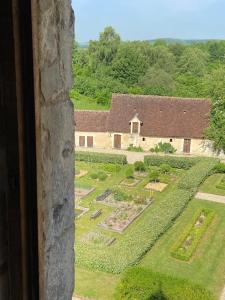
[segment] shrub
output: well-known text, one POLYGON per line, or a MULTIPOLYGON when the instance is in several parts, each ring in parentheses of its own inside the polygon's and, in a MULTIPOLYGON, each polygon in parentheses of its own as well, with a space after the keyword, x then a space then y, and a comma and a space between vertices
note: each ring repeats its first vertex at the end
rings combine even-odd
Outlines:
POLYGON ((137 147, 138 146, 133 146, 133 144, 129 145, 129 147, 127 149, 127 151, 140 152, 144 152, 143 148, 139 146, 137 147))
POLYGON ((151 152, 159 153, 172 154, 176 152, 176 149, 169 143, 165 143, 161 142, 159 143, 155 146, 156 147, 150 149, 151 152))
POLYGON ((140 161, 136 161, 138 162, 135 162, 134 167, 135 171, 141 172, 145 172, 146 168, 144 162, 140 161))
POLYGON ((98 174, 96 173, 91 173, 90 176, 92 179, 97 179, 98 178, 98 174))
POLYGON ((121 165, 127 164, 127 159, 125 155, 113 154, 108 154, 89 152, 85 152, 79 151, 75 153, 75 160, 78 161, 82 161, 94 163, 106 163, 119 164, 123 164, 121 165))
POLYGON ((129 167, 126 171, 126 178, 130 179, 134 178, 134 171, 132 167, 129 167))
POLYGON ((135 299, 148 300, 152 299, 157 300, 169 299, 170 300, 215 300, 215 296, 202 287, 191 283, 186 280, 177 278, 170 276, 158 273, 152 272, 151 270, 140 267, 135 267, 127 270, 123 276, 121 281, 116 289, 115 298, 117 300, 135 299))
POLYGON ((129 196, 124 192, 119 189, 115 189, 113 190, 114 198, 116 201, 127 201, 129 198, 129 196))
POLYGON ((150 156, 145 156, 144 161, 146 165, 151 166, 159 166, 163 164, 167 164, 171 166, 172 168, 185 169, 189 169, 196 164, 202 160, 204 160, 204 158, 184 157, 166 156, 160 156, 148 155, 150 156))
POLYGON ((107 172, 112 173, 117 173, 121 171, 121 166, 117 164, 108 163, 108 164, 102 166, 102 169, 107 172))
POLYGON ((97 175, 99 180, 101 181, 105 181, 107 177, 107 176, 104 172, 100 171, 100 173, 99 171, 97 175))
POLYGON ((219 163, 215 166, 214 171, 216 173, 225 173, 225 164, 223 163, 219 163))
POLYGON ((154 171, 150 171, 149 176, 149 181, 152 182, 159 182, 159 175, 160 175, 158 171, 156 170, 152 170, 154 171))
POLYGON ((217 160, 212 158, 208 158, 210 159, 205 159, 200 162, 185 173, 178 185, 179 188, 183 189, 196 191, 199 185, 210 175, 212 170, 214 169, 216 164, 217 164, 217 160))
POLYGON ((160 167, 161 172, 165 174, 170 173, 171 169, 170 165, 166 164, 161 164, 160 167))

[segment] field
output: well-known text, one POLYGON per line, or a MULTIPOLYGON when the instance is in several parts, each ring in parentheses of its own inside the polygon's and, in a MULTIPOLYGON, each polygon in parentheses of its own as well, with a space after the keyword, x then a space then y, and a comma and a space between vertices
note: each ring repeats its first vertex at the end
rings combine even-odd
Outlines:
MULTIPOLYGON (((160 173, 160 182, 168 184, 162 192, 156 192, 144 188, 149 182, 148 172, 157 169, 153 166, 148 167, 144 175, 137 177, 136 173, 133 180, 126 178, 129 165, 119 166, 96 163, 76 162, 77 175, 76 182, 77 189, 91 191, 88 195, 76 201, 76 209, 86 209, 83 215, 76 217, 76 294, 92 299, 107 300, 113 299, 116 287, 120 281, 124 271, 127 267, 136 264, 144 267, 152 271, 181 278, 191 283, 198 284, 218 296, 224 284, 225 260, 225 242, 224 238, 225 232, 225 205, 200 201, 194 199, 190 201, 190 191, 178 189, 179 183, 185 176, 189 177, 190 170, 173 169, 167 174, 160 173), (200 241, 190 260, 186 262, 172 257, 171 252, 176 241, 182 236, 184 229, 193 223, 196 212, 207 209, 214 212, 215 216, 200 241), (124 207, 123 218, 127 219, 129 215, 126 210, 128 206, 142 207, 142 211, 121 231, 115 231, 112 224, 108 227, 102 227, 101 223, 105 222, 118 208, 124 207), (148 198, 154 201, 148 203, 148 198), (178 216, 175 222, 171 221, 178 216), (84 176, 78 177, 83 172, 84 176), (102 177, 102 171, 106 176, 102 177)), ((221 182, 220 174, 216 174, 208 178, 201 186, 199 190, 206 189, 207 181, 215 177, 221 182)), ((113 222, 118 221, 113 214, 113 222)))

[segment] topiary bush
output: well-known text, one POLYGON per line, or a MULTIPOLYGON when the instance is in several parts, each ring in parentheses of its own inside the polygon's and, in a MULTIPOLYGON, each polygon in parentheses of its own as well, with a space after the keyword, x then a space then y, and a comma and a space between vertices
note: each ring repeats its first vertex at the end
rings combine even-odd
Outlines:
POLYGON ((138 161, 134 163, 134 167, 135 171, 140 172, 145 172, 146 171, 146 167, 144 163, 145 162, 139 161, 138 161))
POLYGON ((212 300, 216 300, 215 296, 207 290, 200 286, 192 284, 186 280, 158 273, 153 272, 148 269, 140 267, 135 267, 127 270, 123 276, 121 281, 116 289, 115 296, 115 300, 128 300, 132 299, 151 300, 212 300))
POLYGON ((97 180, 96 179, 98 178, 98 174, 96 173, 91 173, 90 175, 91 179, 97 180))
POLYGON ((167 174, 170 173, 171 169, 170 165, 168 164, 161 164, 160 167, 160 169, 163 174, 167 174))
POLYGON ((119 164, 123 164, 121 165, 127 164, 127 159, 125 155, 113 154, 98 153, 90 152, 85 152, 79 151, 75 153, 75 160, 78 161, 82 161, 94 163, 106 163, 119 164))
POLYGON ((99 180, 101 181, 105 181, 107 177, 106 173, 102 172, 104 171, 99 171, 97 175, 99 180))
POLYGON ((127 179, 131 179, 134 178, 134 171, 132 167, 129 167, 126 171, 126 177, 127 179))
POLYGON ((159 142, 156 146, 150 149, 150 152, 161 153, 170 154, 168 153, 172 154, 176 152, 176 149, 169 143, 167 143, 159 142))
POLYGON ((204 158, 192 157, 185 157, 167 156, 163 156, 147 155, 149 156, 145 156, 144 161, 146 165, 151 166, 159 166, 163 164, 167 164, 171 166, 172 168, 185 169, 189 169, 193 166, 195 165, 202 160, 204 160, 204 158))
POLYGON ((159 178, 160 174, 157 170, 153 170, 149 172, 149 181, 152 182, 159 182, 160 181, 159 178))

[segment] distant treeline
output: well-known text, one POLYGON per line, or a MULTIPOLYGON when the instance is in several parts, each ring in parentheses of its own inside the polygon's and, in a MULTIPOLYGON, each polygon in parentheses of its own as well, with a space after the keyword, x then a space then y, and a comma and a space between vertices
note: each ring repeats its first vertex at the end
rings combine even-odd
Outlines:
POLYGON ((167 39, 161 39, 154 41, 135 41, 123 42, 117 32, 111 27, 107 27, 100 35, 99 39, 95 41, 90 41, 87 48, 81 48, 75 43, 73 53, 73 68, 75 81, 71 96, 77 103, 78 108, 84 108, 84 103, 89 108, 98 108, 98 104, 104 107, 109 107, 111 97, 112 93, 122 93, 162 95, 186 97, 200 97, 211 98, 214 104, 213 106, 211 131, 206 134, 215 141, 215 147, 218 149, 225 149, 225 41, 218 41, 214 40, 206 41, 179 41, 167 39), (223 131, 218 138, 218 133, 222 126, 223 131))

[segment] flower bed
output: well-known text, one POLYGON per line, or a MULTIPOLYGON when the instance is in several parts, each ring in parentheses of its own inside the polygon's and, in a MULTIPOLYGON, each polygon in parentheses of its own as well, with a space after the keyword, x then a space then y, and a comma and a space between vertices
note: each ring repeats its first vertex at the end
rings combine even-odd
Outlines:
POLYGON ((109 237, 99 232, 92 231, 85 234, 81 237, 81 242, 86 244, 90 244, 91 243, 98 246, 107 246, 111 241, 112 240, 111 237, 109 237))
POLYGON ((95 190, 95 188, 87 188, 75 187, 75 200, 78 201, 82 200, 84 198, 95 190))
POLYGON ((98 224, 100 226, 106 229, 115 231, 121 233, 142 213, 153 201, 149 199, 148 204, 144 205, 134 205, 133 203, 129 204, 130 203, 124 203, 118 208, 108 217, 102 222, 98 224))
POLYGON ((206 231, 208 227, 211 223, 215 215, 213 211, 207 210, 203 210, 199 212, 198 211, 197 217, 195 217, 194 223, 192 222, 187 228, 182 235, 178 240, 174 246, 172 250, 171 255, 175 258, 186 261, 189 261, 190 259, 193 255, 199 243, 206 231))
POLYGON ((139 183, 140 183, 141 180, 136 178, 127 178, 123 180, 120 184, 120 185, 130 187, 134 187, 139 183))

